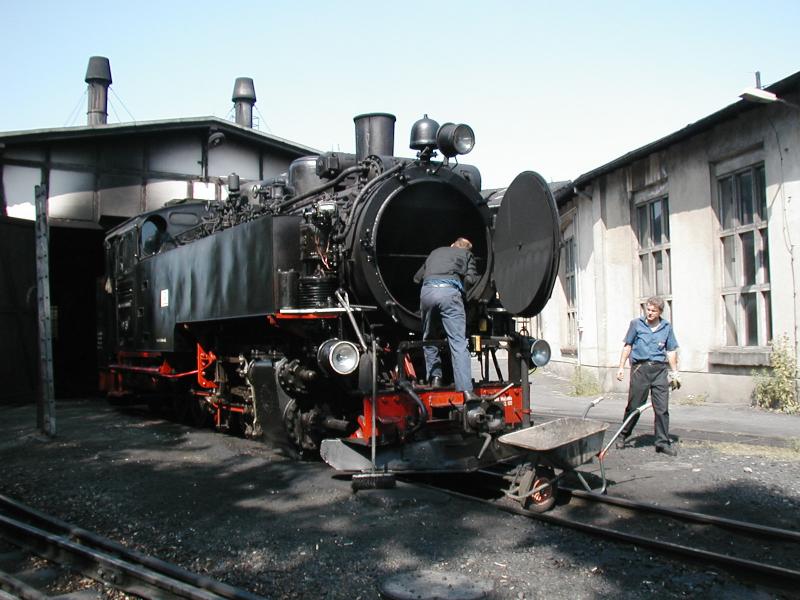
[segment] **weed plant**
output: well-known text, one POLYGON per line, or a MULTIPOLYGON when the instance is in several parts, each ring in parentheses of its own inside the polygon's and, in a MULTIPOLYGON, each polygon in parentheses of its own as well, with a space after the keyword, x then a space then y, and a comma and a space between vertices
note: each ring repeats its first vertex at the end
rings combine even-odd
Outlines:
POLYGON ((797 366, 797 360, 786 335, 775 342, 770 359, 770 368, 753 373, 755 384, 753 395, 755 405, 764 408, 792 414, 800 413, 800 401, 798 401, 796 372, 797 366))
POLYGON ((575 396, 585 396, 598 394, 601 390, 600 386, 597 379, 592 374, 582 370, 580 366, 576 366, 572 377, 571 382, 575 396))

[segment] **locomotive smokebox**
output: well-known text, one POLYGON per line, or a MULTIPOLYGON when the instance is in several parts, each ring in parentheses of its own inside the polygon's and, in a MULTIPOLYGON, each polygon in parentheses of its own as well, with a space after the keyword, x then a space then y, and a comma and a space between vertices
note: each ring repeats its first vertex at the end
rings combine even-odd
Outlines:
POLYGON ((396 116, 386 113, 368 113, 354 117, 356 141, 356 157, 359 162, 370 155, 385 156, 394 156, 394 133, 396 116))
POLYGON ((366 201, 355 230, 355 241, 351 242, 354 268, 351 272, 358 297, 366 304, 376 303, 397 322, 409 330, 419 331, 421 327, 419 308, 419 285, 414 282, 414 276, 434 247, 449 246, 457 237, 467 237, 473 244, 472 251, 475 257, 480 278, 468 295, 469 299, 481 297, 489 282, 492 270, 492 260, 489 212, 478 191, 464 178, 449 169, 441 169, 435 175, 419 165, 405 168, 403 179, 395 178, 384 181, 366 201))

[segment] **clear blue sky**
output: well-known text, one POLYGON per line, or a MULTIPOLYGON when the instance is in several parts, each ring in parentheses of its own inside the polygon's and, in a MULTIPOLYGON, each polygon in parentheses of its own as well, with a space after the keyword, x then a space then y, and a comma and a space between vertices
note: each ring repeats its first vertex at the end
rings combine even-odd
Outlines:
POLYGON ((425 113, 440 122, 467 122, 476 132, 477 148, 463 160, 481 168, 485 187, 506 186, 517 172, 533 168, 549 180, 571 179, 734 102, 759 69, 765 86, 800 70, 800 1, 536 2, 313 1, 210 2, 205 0, 116 2, 0 0, 3 31, 0 41, 3 71, 0 93, 0 132, 86 124, 85 70, 91 54, 110 58, 113 79, 109 122, 204 116, 228 117, 235 77, 254 78, 262 130, 319 149, 355 150, 352 117, 363 112, 391 112, 397 116, 396 154, 413 156, 407 148, 409 127, 425 113))

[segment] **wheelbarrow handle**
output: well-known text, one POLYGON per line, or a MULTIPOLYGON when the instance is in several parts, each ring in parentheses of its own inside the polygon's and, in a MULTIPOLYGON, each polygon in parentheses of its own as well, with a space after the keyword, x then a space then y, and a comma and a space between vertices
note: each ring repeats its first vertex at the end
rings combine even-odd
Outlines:
POLYGON ((585 411, 583 415, 583 419, 586 419, 587 416, 589 411, 590 410, 598 404, 604 399, 604 396, 599 396, 599 397, 591 401, 590 402, 585 411))
POLYGON ((598 457, 602 460, 605 456, 608 450, 619 436, 625 427, 633 418, 641 415, 645 411, 652 408, 652 403, 649 399, 645 404, 635 409, 622 424, 599 454, 598 457))

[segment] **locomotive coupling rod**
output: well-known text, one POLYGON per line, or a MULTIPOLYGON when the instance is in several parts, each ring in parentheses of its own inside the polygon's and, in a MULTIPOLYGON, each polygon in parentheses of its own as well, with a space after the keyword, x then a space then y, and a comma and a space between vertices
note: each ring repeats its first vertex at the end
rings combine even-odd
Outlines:
POLYGON ((341 290, 336 290, 335 295, 340 304, 344 309, 358 338, 360 344, 364 352, 368 352, 368 348, 360 330, 356 322, 351 308, 349 302, 346 297, 342 295, 341 290))

